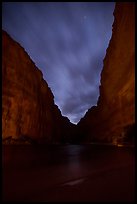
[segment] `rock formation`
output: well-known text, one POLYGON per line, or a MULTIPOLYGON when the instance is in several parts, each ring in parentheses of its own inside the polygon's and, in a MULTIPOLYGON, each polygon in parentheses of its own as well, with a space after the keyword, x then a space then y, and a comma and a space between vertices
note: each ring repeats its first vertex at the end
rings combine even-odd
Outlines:
POLYGON ((86 141, 104 141, 116 143, 121 140, 122 141, 127 136, 127 130, 132 129, 129 134, 130 135, 134 127, 135 119, 134 111, 135 113, 135 72, 134 68, 135 64, 135 2, 123 2, 121 3, 117 3, 114 12, 114 20, 112 32, 112 37, 109 44, 104 61, 103 69, 101 75, 100 95, 98 101, 97 105, 88 110, 84 118, 82 118, 78 125, 79 131, 83 136, 86 135, 86 141))
POLYGON ((100 94, 97 105, 90 108, 84 117, 80 121, 77 126, 71 124, 67 118, 62 116, 60 111, 54 103, 54 97, 51 91, 43 77, 41 71, 37 68, 23 48, 16 42, 5 32, 2 33, 2 136, 3 140, 10 143, 18 140, 26 143, 32 143, 35 141, 39 143, 52 143, 65 142, 75 143, 84 140, 87 142, 97 141, 101 141, 117 143, 118 141, 129 140, 129 136, 134 135, 135 119, 134 113, 135 111, 135 72, 134 68, 135 64, 135 2, 123 2, 121 3, 116 3, 114 14, 114 20, 112 32, 112 37, 109 44, 104 61, 103 69, 101 75, 100 94))
POLYGON ((40 143, 57 143, 61 141, 62 137, 65 133, 66 129, 62 127, 72 126, 68 119, 62 116, 60 111, 54 103, 54 97, 51 91, 46 82, 43 78, 42 73, 35 65, 30 58, 23 48, 16 42, 4 31, 2 33, 2 136, 4 143, 16 143, 21 142, 30 143, 33 141, 40 143))

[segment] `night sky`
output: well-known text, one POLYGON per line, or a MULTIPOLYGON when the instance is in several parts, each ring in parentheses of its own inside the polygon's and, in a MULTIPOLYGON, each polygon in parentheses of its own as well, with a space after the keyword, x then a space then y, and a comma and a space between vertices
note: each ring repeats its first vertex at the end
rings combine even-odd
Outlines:
POLYGON ((67 3, 59 2, 49 2, 51 3, 43 2, 18 2, 12 3, 7 2, 2 4, 2 28, 9 33, 12 38, 21 44, 25 49, 38 68, 42 71, 44 80, 46 80, 54 95, 54 100, 60 109, 63 115, 67 116, 72 123, 77 123, 80 119, 91 106, 96 105, 99 94, 100 74, 103 67, 103 62, 112 32, 112 25, 114 20, 113 15, 115 4, 114 2, 65 2, 67 3))

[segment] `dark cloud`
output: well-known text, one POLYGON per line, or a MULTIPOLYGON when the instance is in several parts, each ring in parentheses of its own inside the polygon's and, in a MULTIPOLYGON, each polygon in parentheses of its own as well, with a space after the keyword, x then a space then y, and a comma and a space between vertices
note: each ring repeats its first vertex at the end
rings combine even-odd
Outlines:
POLYGON ((114 2, 67 2, 66 3, 60 2, 15 2, 6 2, 2 4, 2 27, 17 41, 23 46, 37 66, 42 70, 43 76, 51 88, 55 97, 55 102, 61 110, 62 114, 68 116, 71 121, 77 123, 87 110, 87 109, 96 104, 99 92, 100 74, 103 64, 103 59, 110 39, 113 20, 113 12, 115 4, 114 2))

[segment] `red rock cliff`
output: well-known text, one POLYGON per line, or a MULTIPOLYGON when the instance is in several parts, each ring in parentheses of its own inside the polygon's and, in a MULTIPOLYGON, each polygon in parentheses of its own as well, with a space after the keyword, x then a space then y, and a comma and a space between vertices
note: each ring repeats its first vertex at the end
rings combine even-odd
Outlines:
POLYGON ((96 140, 102 141, 117 142, 119 139, 124 137, 126 128, 132 126, 135 122, 135 118, 134 114, 135 110, 135 63, 135 3, 131 2, 124 2, 122 3, 116 3, 114 14, 114 20, 112 32, 112 37, 109 44, 104 61, 103 69, 101 74, 101 78, 100 95, 98 101, 97 106, 92 107, 86 114, 84 118, 79 122, 78 126, 83 132, 87 137, 87 141, 91 141, 96 140))
POLYGON ((60 142, 61 138, 64 133, 62 128, 63 124, 68 125, 69 124, 69 120, 62 116, 60 111, 57 106, 54 105, 54 97, 51 91, 46 82, 43 78, 42 73, 35 65, 30 58, 23 48, 16 42, 4 31, 2 33, 2 136, 4 140, 12 137, 12 141, 16 141, 21 138, 30 138, 37 141, 41 143, 53 143, 60 142))

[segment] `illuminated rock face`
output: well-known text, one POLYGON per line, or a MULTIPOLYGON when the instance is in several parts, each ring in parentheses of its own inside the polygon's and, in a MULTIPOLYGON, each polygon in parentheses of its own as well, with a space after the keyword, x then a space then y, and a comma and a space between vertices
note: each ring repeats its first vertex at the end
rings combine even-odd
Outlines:
POLYGON ((100 94, 97 105, 96 107, 92 107, 86 114, 84 118, 79 122, 78 126, 83 133, 85 133, 87 137, 87 141, 104 141, 115 142, 121 138, 127 133, 125 133, 126 127, 131 126, 135 123, 135 118, 134 114, 135 110, 135 69, 134 71, 135 63, 135 3, 131 2, 125 2, 123 3, 116 3, 114 14, 114 20, 112 33, 112 37, 109 44, 104 61, 103 69, 101 75, 101 79, 100 94))
POLYGON ((14 143, 14 142, 19 140, 28 142, 32 140, 35 140, 40 143, 55 143, 60 141, 63 133, 64 134, 62 127, 64 123, 66 126, 69 124, 69 120, 62 116, 60 111, 56 105, 54 105, 54 97, 51 91, 46 82, 43 78, 41 71, 37 68, 23 48, 16 42, 5 32, 3 30, 2 35, 2 136, 4 140, 9 137, 9 141, 14 143))

